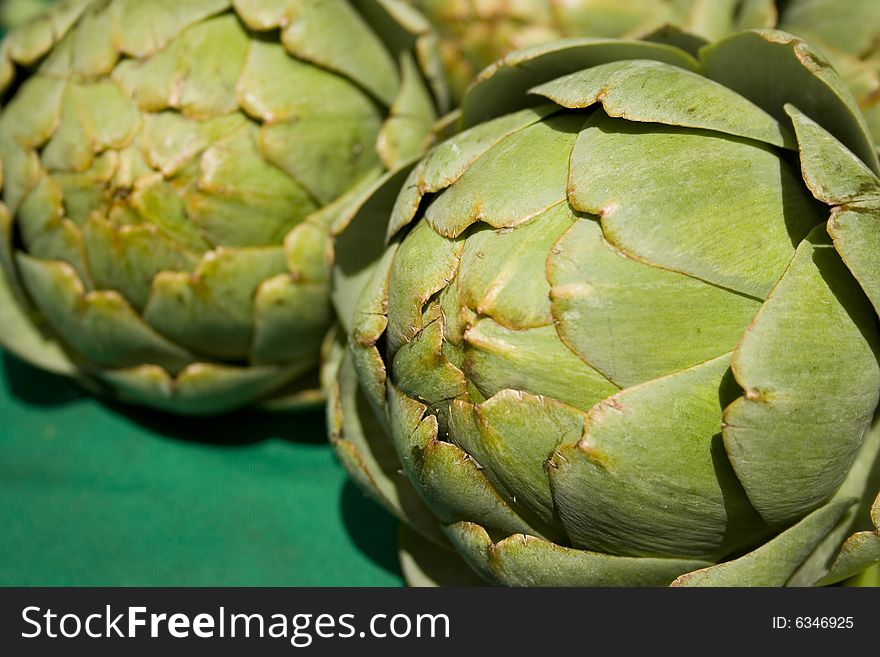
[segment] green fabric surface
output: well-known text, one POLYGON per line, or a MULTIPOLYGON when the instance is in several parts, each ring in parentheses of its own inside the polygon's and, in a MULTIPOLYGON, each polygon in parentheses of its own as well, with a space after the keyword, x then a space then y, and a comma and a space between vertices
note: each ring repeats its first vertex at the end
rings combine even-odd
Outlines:
POLYGON ((323 413, 271 414, 247 411, 215 419, 181 418, 104 403, 86 394, 73 382, 39 371, 0 351, 0 586, 399 586, 402 582, 396 555, 396 522, 350 484, 325 440, 323 413))

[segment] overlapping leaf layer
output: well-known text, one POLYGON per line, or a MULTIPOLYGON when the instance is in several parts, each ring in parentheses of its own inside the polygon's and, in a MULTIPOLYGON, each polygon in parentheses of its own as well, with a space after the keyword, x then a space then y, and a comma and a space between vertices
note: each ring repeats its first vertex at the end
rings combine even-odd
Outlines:
POLYGON ((214 413, 274 395, 294 404, 318 396, 309 374, 317 364, 320 344, 332 320, 325 264, 330 224, 337 212, 378 175, 419 153, 443 100, 426 21, 406 6, 393 2, 218 0, 64 0, 9 35, 0 52, 0 85, 6 91, 0 122, 3 203, 0 207, 0 303, 6 347, 41 366, 78 375, 123 399, 184 413, 214 413))
POLYGON ((464 130, 407 170, 379 181, 372 197, 337 228, 336 302, 348 334, 348 350, 338 345, 327 372, 336 376, 330 418, 339 454, 357 479, 427 537, 445 536, 474 570, 489 581, 511 584, 787 584, 836 580, 868 567, 880 558, 880 535, 868 509, 878 493, 874 474, 878 436, 869 434, 880 391, 876 240, 880 184, 873 142, 849 92, 824 59, 802 42, 781 32, 746 32, 701 49, 698 58, 671 46, 623 41, 571 41, 519 51, 485 72, 463 101, 464 130), (374 242, 374 258, 349 255, 390 211, 386 249, 374 242))

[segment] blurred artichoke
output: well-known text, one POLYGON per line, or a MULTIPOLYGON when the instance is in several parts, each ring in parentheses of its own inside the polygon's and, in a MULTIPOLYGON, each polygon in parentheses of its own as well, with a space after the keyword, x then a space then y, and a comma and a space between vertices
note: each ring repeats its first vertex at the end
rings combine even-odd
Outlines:
POLYGON ((880 554, 880 431, 870 432, 880 393, 880 185, 877 156, 863 118, 842 81, 820 54, 795 37, 776 31, 742 32, 692 53, 666 44, 608 40, 571 40, 516 52, 485 72, 464 98, 461 131, 417 163, 382 178, 368 198, 336 223, 334 297, 346 338, 329 346, 325 376, 332 393, 328 413, 337 453, 357 481, 424 537, 405 536, 404 549, 436 544, 433 556, 404 555, 411 580, 461 581, 449 545, 486 581, 514 585, 807 585, 837 582, 876 567, 880 554))
POLYGON ((3 0, 0 3, 0 30, 8 30, 24 23, 46 9, 46 8, 53 0, 3 0))
POLYGON ((329 222, 365 185, 423 150, 427 133, 445 102, 433 41, 424 18, 398 0, 271 1, 267 0, 61 0, 50 11, 9 34, 0 49, 2 201, 0 215, 0 344, 37 366, 70 375, 115 398, 180 413, 219 413, 258 400, 284 407, 315 400, 320 345, 331 322, 326 266, 329 222))
POLYGON ((868 119, 875 141, 880 143, 880 2, 875 0, 454 0, 412 0, 413 4, 423 10, 442 36, 441 49, 454 91, 459 98, 468 84, 479 71, 512 50, 564 37, 642 37, 670 24, 704 39, 715 40, 739 30, 775 26, 808 39, 828 57, 853 91, 868 119))
POLYGON ((459 99, 467 86, 479 71, 511 51, 566 37, 638 38, 667 25, 675 25, 688 32, 706 39, 716 39, 737 30, 773 26, 776 17, 775 0, 411 0, 433 23, 441 37, 441 51, 454 94, 459 99))

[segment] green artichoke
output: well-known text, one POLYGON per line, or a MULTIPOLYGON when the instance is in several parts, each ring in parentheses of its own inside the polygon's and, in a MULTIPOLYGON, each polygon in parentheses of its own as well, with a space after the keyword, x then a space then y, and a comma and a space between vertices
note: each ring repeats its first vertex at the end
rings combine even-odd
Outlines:
POLYGON ((3 0, 0 4, 0 30, 7 30, 18 26, 26 22, 40 13, 53 1, 51 0, 3 0))
POLYGON ((871 569, 880 559, 880 430, 871 431, 880 393, 880 166, 866 125, 843 81, 817 51, 788 33, 761 30, 739 33, 692 53, 671 45, 619 40, 570 40, 516 52, 483 73, 464 98, 461 131, 415 164, 386 175, 363 202, 337 222, 333 287, 344 336, 328 347, 325 379, 330 389, 329 428, 339 457, 357 481, 422 536, 405 535, 405 565, 413 580, 463 581, 451 549, 488 582, 516 585, 809 585, 837 582, 871 569))
POLYGON ((377 177, 422 152, 430 129, 445 103, 434 39, 422 15, 398 0, 188 0, 61 0, 50 11, 9 34, 0 48, 0 161, 2 165, 0 221, 0 345, 45 369, 73 376, 116 399, 180 413, 219 413, 253 402, 288 407, 316 400, 320 345, 332 321, 326 266, 330 224, 338 212, 377 177))
POLYGON ((715 40, 739 30, 754 28, 776 27, 803 37, 821 49, 839 71, 854 93, 867 117, 876 143, 880 143, 880 6, 877 0, 566 0, 492 0, 487 2, 464 0, 411 0, 434 24, 441 35, 441 49, 453 89, 459 98, 475 74, 512 50, 564 37, 641 37, 670 24, 700 38, 715 40))

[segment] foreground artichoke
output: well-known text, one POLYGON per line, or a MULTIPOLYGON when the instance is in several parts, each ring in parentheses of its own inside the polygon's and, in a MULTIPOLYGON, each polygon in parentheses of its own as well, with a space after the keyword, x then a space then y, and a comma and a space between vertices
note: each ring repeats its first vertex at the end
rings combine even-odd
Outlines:
POLYGON ((331 1, 207 0, 66 0, 9 35, 0 49, 2 202, 0 216, 0 344, 38 366, 73 376, 119 399, 181 413, 217 413, 258 400, 286 406, 313 400, 320 345, 332 320, 325 264, 329 225, 336 213, 374 179, 420 152, 444 99, 426 21, 408 6, 394 0, 331 1))
POLYGON ((820 49, 840 72, 866 114, 876 143, 880 143, 880 4, 875 0, 567 0, 563 2, 556 0, 412 0, 432 21, 442 36, 442 53, 454 90, 459 98, 475 74, 512 50, 564 37, 642 37, 669 24, 702 39, 716 40, 740 29, 777 27, 805 38, 820 49))
POLYGON ((417 163, 383 178, 366 201, 338 222, 333 294, 345 334, 328 352, 331 439, 353 478, 424 537, 406 536, 405 549, 436 544, 433 556, 405 555, 410 575, 448 581, 449 545, 488 582, 518 585, 807 585, 837 582, 871 568, 880 558, 880 431, 870 432, 880 393, 880 185, 877 156, 863 118, 839 77, 816 50, 784 32, 743 32, 692 53, 668 45, 610 40, 573 40, 519 51, 485 72, 463 100, 463 130, 417 163))

